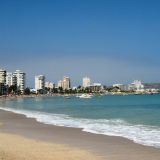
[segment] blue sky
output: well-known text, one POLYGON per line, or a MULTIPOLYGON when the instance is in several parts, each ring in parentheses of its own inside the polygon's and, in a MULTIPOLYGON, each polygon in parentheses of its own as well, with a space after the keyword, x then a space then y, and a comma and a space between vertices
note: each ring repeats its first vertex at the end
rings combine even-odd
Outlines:
POLYGON ((47 80, 56 82, 65 75, 69 75, 72 79, 73 85, 77 85, 81 83, 82 76, 90 76, 93 82, 101 82, 107 85, 114 83, 128 83, 135 79, 140 79, 149 82, 160 82, 160 65, 159 61, 160 57, 160 2, 156 0, 71 0, 0 0, 0 66, 10 71, 17 69, 21 69, 27 73, 27 80, 29 85, 33 86, 34 82, 34 75, 39 74, 46 74, 47 80))

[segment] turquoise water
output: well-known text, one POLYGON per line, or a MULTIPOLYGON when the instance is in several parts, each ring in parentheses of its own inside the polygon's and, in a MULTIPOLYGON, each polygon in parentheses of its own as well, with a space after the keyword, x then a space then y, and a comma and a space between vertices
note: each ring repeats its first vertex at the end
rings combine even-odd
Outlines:
POLYGON ((0 106, 3 106, 3 109, 10 110, 14 112, 24 114, 28 117, 32 117, 36 119, 41 122, 54 125, 71 127, 82 128, 83 131, 90 132, 97 134, 101 134, 125 137, 134 141, 142 144, 151 146, 160 147, 160 95, 137 95, 117 96, 95 96, 90 99, 81 99, 74 96, 67 100, 65 97, 41 97, 22 99, 14 100, 10 101, 0 102, 0 106))

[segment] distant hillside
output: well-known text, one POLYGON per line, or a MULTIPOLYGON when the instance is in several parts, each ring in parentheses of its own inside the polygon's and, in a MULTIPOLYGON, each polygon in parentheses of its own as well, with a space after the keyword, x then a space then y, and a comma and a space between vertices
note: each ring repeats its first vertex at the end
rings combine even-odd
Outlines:
POLYGON ((152 88, 156 89, 160 89, 160 83, 144 83, 144 88, 147 89, 154 89, 152 88))

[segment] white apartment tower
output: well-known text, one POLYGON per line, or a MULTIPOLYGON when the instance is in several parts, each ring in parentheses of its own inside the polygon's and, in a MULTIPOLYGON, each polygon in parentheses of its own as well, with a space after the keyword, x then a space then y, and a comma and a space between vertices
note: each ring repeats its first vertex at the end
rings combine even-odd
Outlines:
POLYGON ((0 83, 6 84, 6 70, 0 69, 0 83))
POLYGON ((21 93, 24 93, 26 80, 26 74, 23 72, 19 70, 16 70, 14 73, 15 78, 16 76, 17 88, 17 89, 21 91, 21 93))
POLYGON ((11 72, 7 72, 6 79, 6 83, 9 87, 13 85, 16 85, 17 84, 17 80, 16 76, 12 73, 11 72))
POLYGON ((70 79, 68 76, 64 76, 63 81, 63 82, 62 86, 63 90, 67 90, 71 88, 71 84, 70 79))
POLYGON ((46 88, 45 87, 45 76, 43 75, 39 75, 35 76, 35 89, 38 90, 46 88))
POLYGON ((91 85, 91 81, 90 78, 86 77, 84 77, 83 80, 83 87, 85 88, 90 86, 91 85))

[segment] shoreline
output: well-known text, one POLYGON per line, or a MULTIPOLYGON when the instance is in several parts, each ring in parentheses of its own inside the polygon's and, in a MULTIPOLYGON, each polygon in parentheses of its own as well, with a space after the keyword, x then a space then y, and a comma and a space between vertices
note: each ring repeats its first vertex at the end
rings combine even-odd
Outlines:
MULTIPOLYGON (((101 132, 101 130, 99 131, 95 129, 92 129, 92 125, 90 130, 88 127, 85 127, 84 128, 85 124, 87 125, 85 126, 89 125, 85 123, 83 121, 83 124, 76 119, 70 119, 73 121, 77 121, 82 125, 77 124, 78 125, 73 125, 69 123, 63 123, 63 120, 67 121, 62 117, 59 117, 58 118, 60 118, 60 122, 55 120, 57 120, 57 119, 57 115, 51 115, 54 117, 52 117, 49 115, 45 115, 45 112, 42 112, 42 114, 36 113, 36 110, 34 115, 32 111, 15 110, 15 109, 0 107, 0 109, 11 112, 17 114, 23 115, 27 118, 35 119, 37 122, 50 125, 61 127, 72 128, 81 129, 81 131, 93 134, 109 136, 124 138, 128 140, 132 141, 137 144, 141 144, 140 145, 152 147, 160 149, 159 142, 157 144, 157 139, 156 141, 152 141, 152 137, 157 137, 157 135, 153 133, 157 132, 158 131, 150 128, 149 127, 150 131, 149 137, 150 136, 149 140, 144 138, 143 137, 147 136, 143 134, 143 133, 143 130, 138 130, 137 132, 137 128, 131 131, 129 136, 126 134, 122 132, 122 134, 116 134, 116 129, 114 134, 114 132, 111 132, 111 134, 109 129, 107 133, 103 133, 103 129, 101 132), (142 134, 141 134, 134 136, 134 132, 136 133, 142 133, 142 134), (49 117, 49 121, 47 120, 49 117), (132 135, 133 132, 133 137, 132 135), (41 117, 42 115, 42 119, 41 117), (51 124, 50 122, 51 120, 51 124), (62 120, 62 124, 61 122, 62 120), (142 137, 142 141, 141 139, 142 137), (135 131, 136 129, 136 132, 135 131)), ((20 95, 22 96, 16 96, 8 97, 5 99, 0 99, 2 103, 3 102, 18 100, 37 98, 41 97, 44 98, 49 96, 50 98, 53 97, 48 95, 30 96, 26 96, 20 95)), ((120 125, 122 129, 125 128, 126 130, 129 129, 127 125, 122 126, 120 125)), ((65 96, 63 95, 53 95, 56 97, 60 96, 61 97, 65 96)), ((116 123, 116 126, 119 126, 119 123, 116 123)), ((94 122, 92 123, 91 121, 91 124, 94 124, 94 122)), ((102 123, 98 124, 101 125, 101 124, 102 123)), ((118 128, 117 128, 118 130, 120 129, 118 128)), ((97 123, 96 121, 95 123, 97 123)), ((2 104, 3 106, 3 103, 2 104)), ((159 134, 159 131, 158 132, 159 134)))
MULTIPOLYGON (((2 95, 0 96, 0 100, 8 100, 22 98, 28 98, 43 97, 52 97, 56 96, 55 97, 59 96, 63 97, 68 96, 74 96, 84 94, 88 94, 86 93, 74 93, 76 94, 70 93, 72 94, 65 93, 63 94, 59 93, 55 93, 53 94, 37 94, 23 95, 24 94, 20 95, 2 95)), ((121 92, 121 93, 116 92, 118 93, 114 92, 110 92, 106 93, 99 93, 98 92, 98 96, 116 96, 114 95, 120 96, 135 95, 140 95, 138 96, 143 95, 160 95, 160 93, 151 93, 153 94, 149 93, 125 93, 121 92)), ((97 94, 97 93, 90 93, 96 96, 97 94)))
POLYGON ((145 146, 135 143, 132 141, 122 137, 118 137, 110 136, 95 134, 84 132, 80 129, 79 128, 63 127, 45 124, 38 122, 33 118, 28 118, 24 115, 15 113, 8 111, 0 110, 0 123, 4 124, 0 127, 0 132, 2 133, 6 133, 18 135, 37 140, 54 143, 60 144, 64 144, 85 150, 90 151, 99 155, 103 157, 107 157, 112 160, 123 160, 127 159, 134 160, 138 160, 142 159, 147 160, 160 160, 160 149, 159 149, 152 147, 145 146))

